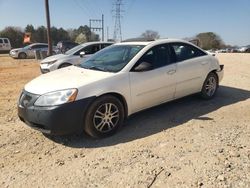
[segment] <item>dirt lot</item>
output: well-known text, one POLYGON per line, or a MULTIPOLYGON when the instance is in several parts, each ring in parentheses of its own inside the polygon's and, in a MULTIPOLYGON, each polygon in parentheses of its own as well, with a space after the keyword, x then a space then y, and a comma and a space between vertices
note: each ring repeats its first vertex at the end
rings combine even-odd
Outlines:
POLYGON ((40 74, 38 62, 31 60, 14 60, 5 55, 0 55, 0 173, 0 187, 238 187, 250 187, 250 54, 218 54, 219 61, 225 65, 225 76, 217 95, 213 100, 205 101, 193 96, 169 103, 137 114, 130 118, 121 131, 112 137, 100 140, 95 140, 85 135, 77 135, 58 137, 48 137, 28 127, 18 119, 16 105, 19 95, 25 83, 40 74))

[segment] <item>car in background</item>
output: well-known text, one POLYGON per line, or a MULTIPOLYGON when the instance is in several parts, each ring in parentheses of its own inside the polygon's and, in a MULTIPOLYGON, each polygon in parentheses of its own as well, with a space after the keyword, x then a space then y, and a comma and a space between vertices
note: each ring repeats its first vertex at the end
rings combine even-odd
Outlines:
POLYGON ((250 45, 246 46, 244 46, 240 48, 239 47, 239 52, 246 53, 250 53, 250 45))
POLYGON ((11 44, 8 38, 0 38, 0 52, 9 52, 11 49, 11 44))
POLYGON ((66 134, 85 131, 92 137, 104 137, 112 135, 122 126, 125 119, 131 115, 148 108, 192 94, 197 93, 206 100, 211 99, 215 96, 220 82, 223 77, 223 65, 220 65, 216 57, 209 55, 202 49, 190 43, 183 40, 173 39, 161 39, 161 40, 142 42, 131 42, 117 43, 99 51, 78 66, 72 66, 41 75, 33 80, 26 84, 20 96, 18 104, 18 115, 21 120, 31 127, 40 131, 46 134, 66 134))
POLYGON ((70 49, 80 44, 74 42, 68 41, 60 41, 57 43, 57 47, 60 53, 64 53, 70 49))
POLYGON ((77 65, 93 54, 102 49, 113 44, 113 42, 87 42, 74 47, 63 54, 59 54, 45 58, 40 63, 40 69, 42 73, 45 73, 53 71, 57 69, 58 69, 72 65, 77 65))
POLYGON ((211 49, 212 50, 206 50, 207 53, 213 56, 217 55, 216 54, 215 51, 211 49))
MULTIPOLYGON (((35 51, 37 50, 41 50, 45 51, 46 50, 47 52, 48 48, 48 44, 44 43, 34 43, 29 45, 28 45, 22 48, 20 48, 12 49, 9 54, 12 58, 24 59, 29 58, 35 58, 35 51)), ((57 53, 55 47, 53 47, 53 49, 52 53, 55 54, 57 53)))

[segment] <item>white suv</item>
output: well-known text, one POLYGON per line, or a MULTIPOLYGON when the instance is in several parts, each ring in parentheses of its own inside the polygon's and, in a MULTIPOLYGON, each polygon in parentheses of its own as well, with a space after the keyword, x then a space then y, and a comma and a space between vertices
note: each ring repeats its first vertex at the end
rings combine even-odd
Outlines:
POLYGON ((205 99, 212 99, 216 93, 219 83, 223 76, 223 67, 214 56, 208 54, 203 50, 188 42, 182 40, 172 39, 165 39, 148 42, 131 42, 117 43, 98 52, 83 63, 78 66, 72 66, 41 75, 25 85, 24 89, 20 97, 18 107, 18 114, 20 119, 32 127, 48 134, 64 134, 84 130, 90 135, 94 137, 102 137, 112 135, 122 125, 125 118, 137 112, 147 108, 195 93, 199 93, 205 99))
POLYGON ((11 46, 10 42, 8 38, 0 38, 0 52, 9 52, 11 50, 11 46))
POLYGON ((67 53, 63 54, 59 54, 52 56, 48 57, 41 61, 40 65, 40 69, 42 73, 46 73, 58 69, 72 65, 76 65, 83 61, 87 58, 91 56, 91 55, 104 48, 113 44, 112 42, 87 42, 89 43, 85 43, 78 45, 71 49, 65 52, 67 53))

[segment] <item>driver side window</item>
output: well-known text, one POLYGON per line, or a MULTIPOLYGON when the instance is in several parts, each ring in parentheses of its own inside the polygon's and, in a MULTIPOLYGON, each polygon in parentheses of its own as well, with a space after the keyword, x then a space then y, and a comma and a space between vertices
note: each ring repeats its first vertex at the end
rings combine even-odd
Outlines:
POLYGON ((136 64, 135 67, 144 62, 148 63, 146 64, 151 64, 153 69, 156 69, 167 65, 171 63, 171 58, 169 50, 169 46, 165 44, 161 45, 159 45, 152 48, 143 55, 136 64))

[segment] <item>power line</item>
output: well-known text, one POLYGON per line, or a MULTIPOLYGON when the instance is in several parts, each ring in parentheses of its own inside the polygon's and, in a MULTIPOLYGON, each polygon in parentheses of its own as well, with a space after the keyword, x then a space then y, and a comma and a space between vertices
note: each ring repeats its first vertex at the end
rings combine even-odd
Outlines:
POLYGON ((104 41, 104 16, 102 13, 102 19, 89 19, 89 23, 90 31, 101 31, 102 33, 102 41, 104 41), (92 23, 96 24, 94 25, 94 27, 92 23))
POLYGON ((114 33, 113 37, 114 41, 118 42, 122 41, 122 37, 121 24, 121 12, 124 12, 121 9, 122 4, 122 0, 116 0, 115 4, 114 2, 115 8, 113 11, 115 12, 115 17, 114 15, 115 19, 114 33))

